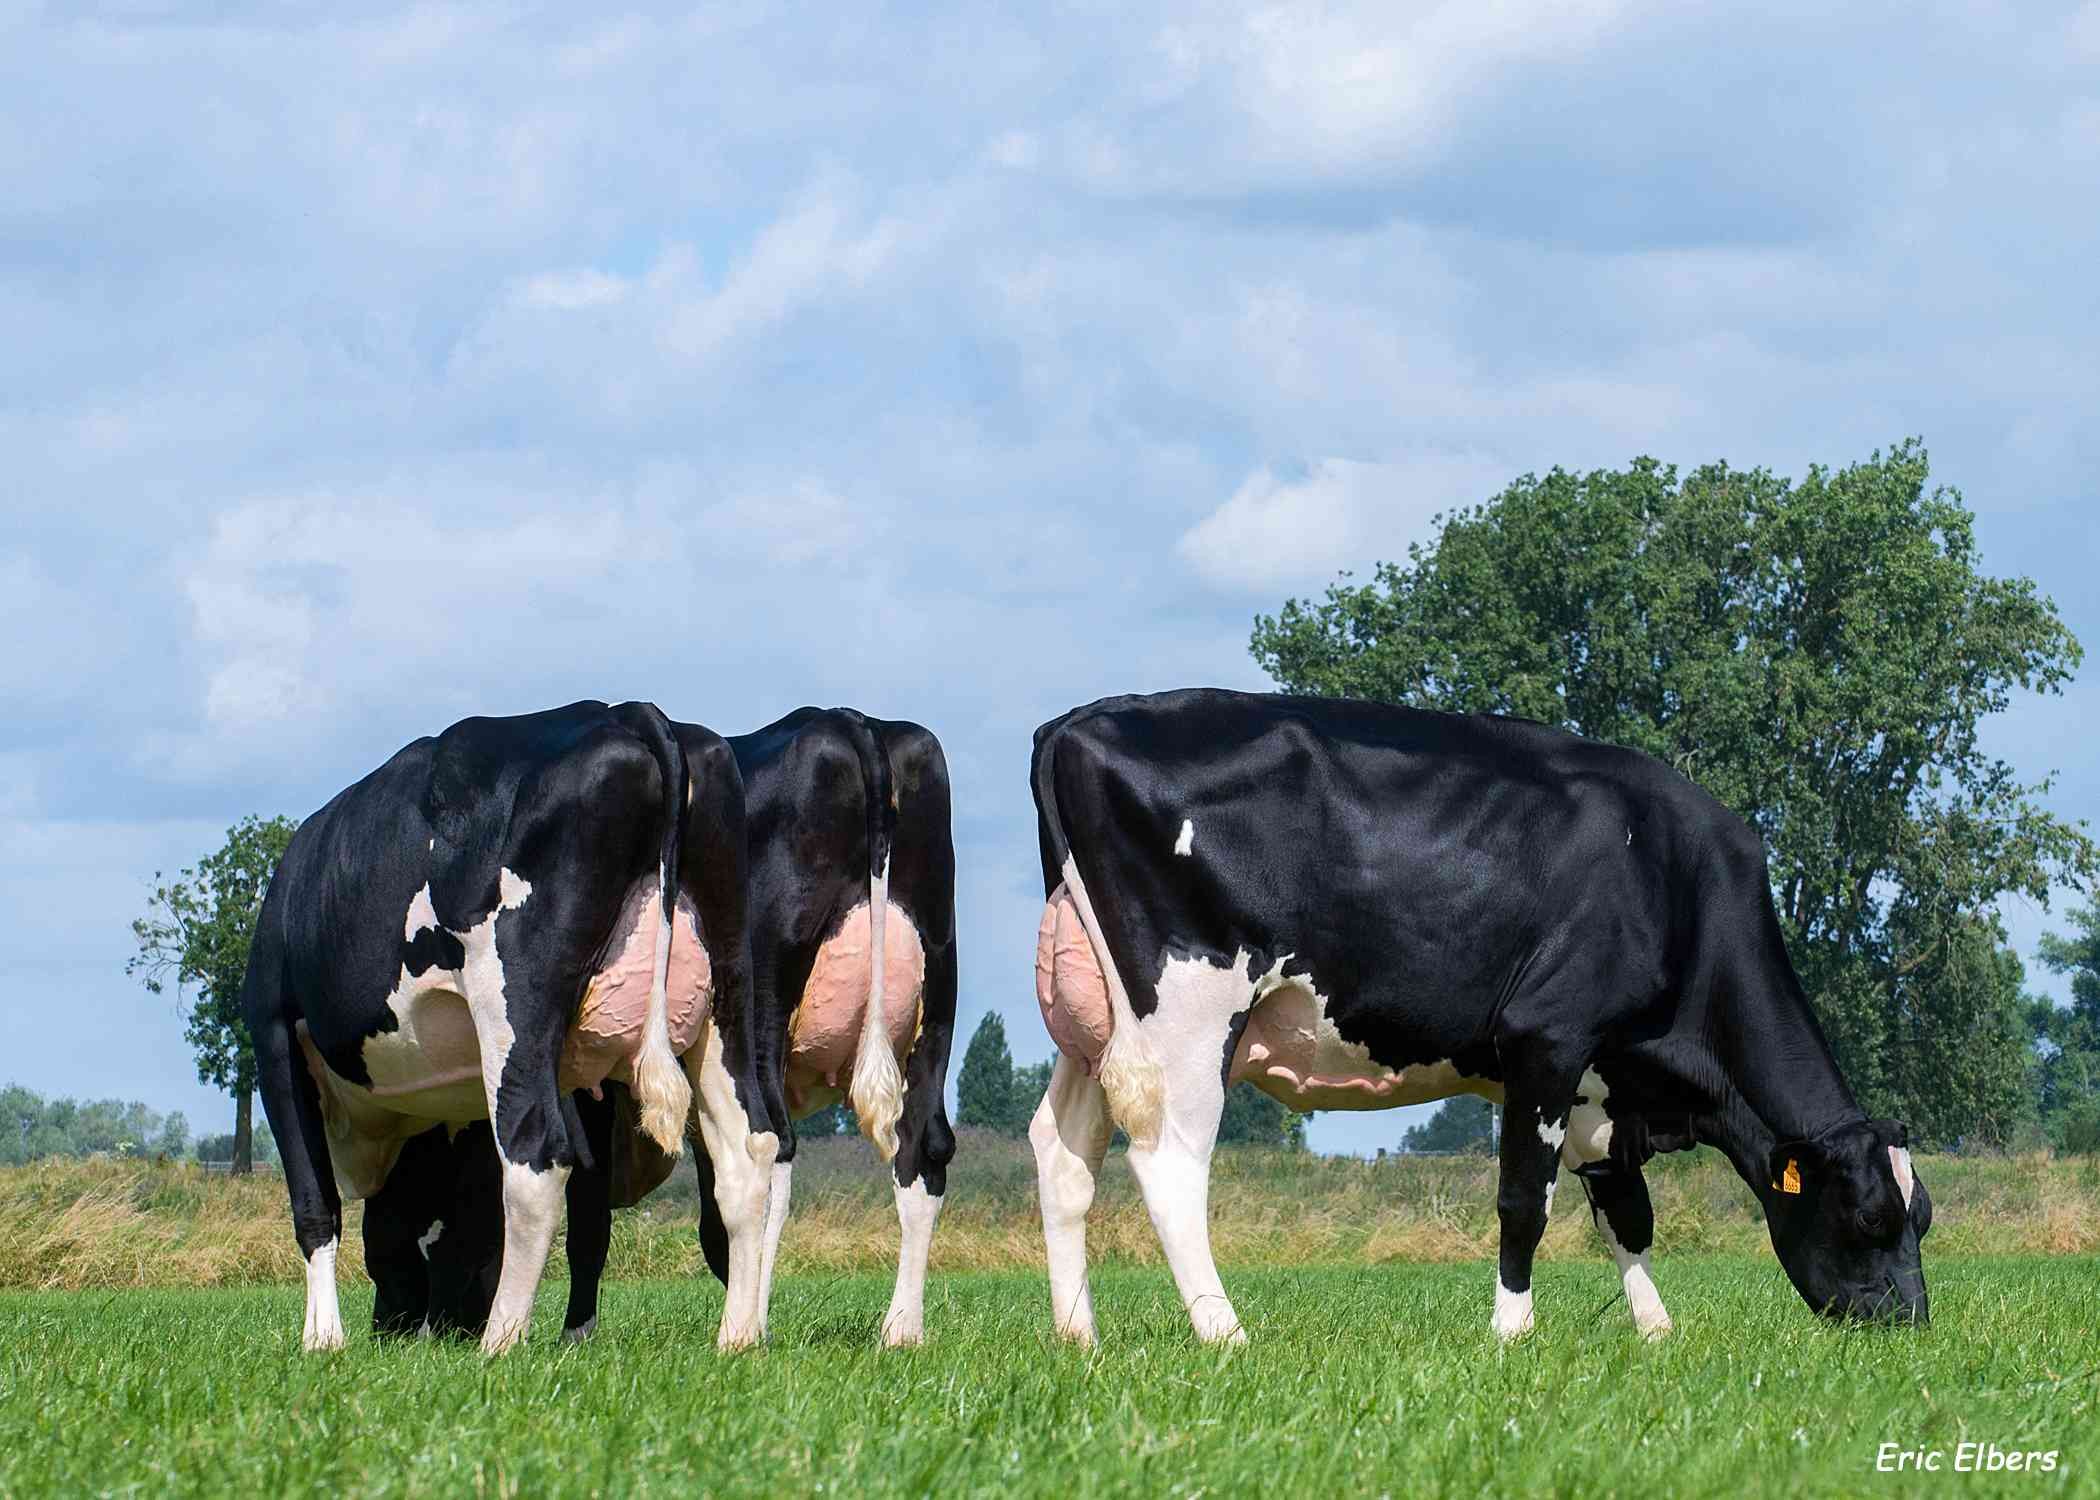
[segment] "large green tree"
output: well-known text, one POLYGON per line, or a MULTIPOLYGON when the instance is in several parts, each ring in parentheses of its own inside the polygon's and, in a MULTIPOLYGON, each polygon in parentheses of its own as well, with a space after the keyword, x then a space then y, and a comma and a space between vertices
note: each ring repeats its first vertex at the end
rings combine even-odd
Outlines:
POLYGON ((1252 653, 1285 690, 1527 716, 1655 754, 1712 791, 1762 832, 1788 942, 1848 1076, 1869 1109, 1903 1114, 1928 1139, 2003 1133, 2027 1105, 2025 1026, 1998 959, 1997 903, 2010 892, 2045 902, 2053 883, 2091 880, 2100 864, 2085 830, 2042 806, 2047 779, 2032 784, 1981 746, 1980 726, 2019 690, 2058 692, 2080 663, 2081 647, 2031 581, 1983 572, 1971 514, 1956 491, 1931 487, 1925 449, 1909 442, 1839 471, 1813 467, 1799 482, 1718 463, 1686 473, 1644 458, 1623 469, 1524 477, 1487 502, 1442 518, 1437 535, 1360 583, 1345 576, 1316 601, 1291 600, 1253 626, 1252 653))
POLYGON ((171 881, 156 872, 146 914, 132 923, 138 951, 127 961, 126 972, 141 975, 148 991, 159 994, 172 985, 184 1010, 186 1039, 194 1049, 199 1079, 231 1093, 236 1107, 232 1172, 247 1173, 253 1164, 253 1095, 257 1069, 250 1039, 240 1011, 240 994, 257 917, 271 877, 297 825, 295 819, 249 816, 230 829, 223 846, 171 881))
POLYGON ((2041 1104, 2045 1124, 2053 1141, 2062 1149, 2087 1153, 2100 1152, 2100 905, 2091 905, 2071 913, 2072 936, 2043 935, 2039 955, 2044 966, 2071 979, 2072 1003, 2061 1007, 2045 996, 2029 1001, 2030 1026, 2040 1048, 2041 1104))

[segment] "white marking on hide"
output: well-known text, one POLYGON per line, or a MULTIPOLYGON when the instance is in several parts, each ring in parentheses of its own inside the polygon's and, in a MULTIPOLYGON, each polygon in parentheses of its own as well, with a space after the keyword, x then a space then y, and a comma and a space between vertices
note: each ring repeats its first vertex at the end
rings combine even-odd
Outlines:
POLYGON ((1140 1024, 1161 1079, 1160 1127, 1153 1141, 1131 1147, 1130 1163, 1196 1335, 1204 1341, 1244 1342, 1246 1336, 1218 1275, 1209 1242, 1207 1206, 1209 1168, 1224 1100, 1223 1055, 1234 1018, 1255 1003, 1259 985, 1247 975, 1251 957, 1243 949, 1226 968, 1199 958, 1165 957, 1156 989, 1157 1007, 1140 1024))
POLYGON ((1630 1311, 1637 1330, 1646 1339, 1657 1339, 1671 1332, 1673 1326, 1653 1281, 1648 1251, 1636 1255, 1629 1253, 1618 1239, 1606 1215, 1593 1211, 1593 1220, 1620 1272, 1630 1311))
POLYGON ((1578 1099, 1566 1122, 1566 1138, 1561 1148, 1561 1159, 1571 1168, 1604 1159, 1609 1153, 1613 1127, 1604 1107, 1610 1093, 1608 1086, 1593 1069, 1586 1069, 1578 1089, 1578 1099))
POLYGON ((502 1167, 503 1249, 498 1283, 482 1345, 485 1354, 494 1355, 511 1348, 525 1337, 529 1326, 533 1301, 562 1211, 569 1167, 556 1165, 543 1172, 505 1160, 502 1167))
POLYGON ((307 1296, 302 1346, 306 1352, 321 1352, 343 1348, 346 1341, 340 1314, 337 1284, 338 1239, 332 1238, 312 1252, 306 1267, 307 1296))
POLYGON ((531 894, 533 888, 530 882, 505 867, 499 871, 499 901, 498 910, 510 910, 522 907, 531 894))
POLYGON ((1540 1140, 1550 1148, 1558 1152, 1567 1135, 1566 1116, 1561 1122, 1549 1125, 1542 1118, 1536 1128, 1540 1140))
POLYGON ((1906 1148, 1891 1146, 1888 1150, 1892 1169, 1907 1212, 1911 1205, 1915 1190, 1915 1174, 1910 1154, 1906 1148))
POLYGON ((892 1348, 920 1344, 924 1337, 923 1314, 924 1289, 931 1241, 942 1206, 942 1198, 929 1193, 922 1178, 894 1190, 900 1226, 900 1252, 898 1274, 893 1298, 882 1325, 883 1342, 892 1348))
POLYGON ((1187 857, 1192 855, 1194 831, 1192 819, 1184 819, 1172 851, 1174 855, 1187 857))
POLYGON ((404 924, 404 941, 412 943, 421 932, 438 928, 440 924, 434 910, 429 883, 427 881, 413 896, 407 908, 404 924))
POLYGON ((428 1262, 432 1247, 439 1241, 444 1228, 444 1221, 434 1220, 429 1230, 417 1240, 417 1244, 422 1257, 428 1262))
POLYGON ((1498 1274, 1492 1325, 1495 1336, 1505 1344, 1531 1332, 1534 1326, 1533 1295, 1530 1289, 1515 1293, 1502 1285, 1498 1274))
POLYGON ((1544 1194, 1544 1211, 1549 1220, 1558 1180, 1556 1176, 1548 1180, 1544 1194))
MULTIPOLYGON (((1296 1109, 1377 1109, 1438 1100, 1466 1090, 1499 1099, 1501 1088, 1459 1075, 1448 1058, 1395 1070, 1374 1061, 1367 1046, 1344 1039, 1327 1012, 1329 1003, 1308 974, 1286 977, 1282 971, 1293 955, 1285 954, 1252 984, 1252 1011, 1232 1064, 1232 1081, 1249 1080, 1271 1097, 1296 1109)), ((1243 951, 1236 961, 1244 969, 1247 956, 1243 951)))

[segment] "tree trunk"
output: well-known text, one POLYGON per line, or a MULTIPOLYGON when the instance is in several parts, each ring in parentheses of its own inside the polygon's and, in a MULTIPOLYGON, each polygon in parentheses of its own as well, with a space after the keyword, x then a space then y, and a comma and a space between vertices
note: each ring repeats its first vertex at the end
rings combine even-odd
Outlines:
POLYGON ((230 1170, 230 1175, 248 1175, 253 1169, 252 1110, 253 1092, 251 1087, 243 1086, 236 1089, 236 1115, 234 1132, 233 1159, 230 1170))

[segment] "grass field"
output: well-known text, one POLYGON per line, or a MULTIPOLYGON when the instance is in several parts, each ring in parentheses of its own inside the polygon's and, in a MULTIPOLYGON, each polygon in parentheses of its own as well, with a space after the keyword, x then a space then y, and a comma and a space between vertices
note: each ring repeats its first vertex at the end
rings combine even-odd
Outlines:
POLYGON ((566 1269, 551 1265, 532 1344, 491 1364, 469 1345, 374 1342, 353 1214, 343 1266, 350 1349, 318 1360, 296 1352, 302 1298, 280 1181, 210 1179, 190 1168, 74 1162, 0 1172, 0 1336, 0 1496, 83 1493, 458 1494, 1223 1494, 1906 1495, 1923 1489, 2100 1494, 2100 1163, 2040 1157, 1921 1161, 1939 1213, 1926 1249, 1935 1323, 1923 1332, 1843 1331, 1811 1318, 1778 1271, 1749 1196, 1711 1153, 1657 1162, 1658 1280, 1679 1332, 1657 1347, 1639 1343, 1584 1213, 1557 1215, 1538 1279, 1539 1333, 1506 1352, 1491 1343, 1492 1164, 1478 1160, 1347 1162, 1248 1150, 1219 1156, 1213 1232, 1252 1345, 1230 1354, 1195 1345, 1125 1167, 1111 1161, 1090 1227, 1103 1346, 1089 1355, 1050 1340, 1030 1161, 1019 1144, 970 1136, 957 1163, 928 1291, 929 1347, 890 1354, 875 1348, 897 1235, 887 1187, 859 1142, 824 1143, 801 1164, 768 1348, 726 1360, 711 1349, 721 1296, 696 1267, 689 1173, 619 1224, 598 1337, 579 1349, 554 1341, 566 1269), (1952 1473, 1962 1441, 2058 1453, 2047 1474, 1952 1473), (1877 1474, 1881 1443, 1944 1451, 1940 1475, 1877 1474))
MULTIPOLYGON (((724 1360, 709 1347, 720 1298, 704 1281, 634 1281, 609 1288, 599 1336, 579 1349, 544 1341, 492 1364, 467 1345, 357 1341, 341 1355, 313 1360, 296 1354, 297 1289, 0 1294, 0 1493, 493 1494, 952 1494, 1833 1495, 1918 1492, 1916 1479, 1875 1473, 1879 1443, 1954 1451, 1965 1438, 2060 1454, 2053 1474, 1940 1475, 1934 1489, 2100 1494, 2100 1279, 2085 1259, 1968 1257, 1935 1267, 1935 1325, 1921 1333, 1847 1332, 1822 1326, 1799 1306, 1768 1259, 1686 1255, 1661 1270, 1680 1332, 1657 1347, 1633 1337, 1606 1263, 1552 1263, 1539 1277, 1540 1332, 1504 1353, 1486 1335, 1489 1271, 1479 1264, 1227 1271, 1254 1342, 1232 1353, 1195 1346, 1164 1272, 1121 1266, 1097 1276, 1104 1345, 1091 1356, 1048 1339, 1041 1276, 1024 1272, 947 1274, 929 1290, 929 1347, 896 1354, 874 1348, 887 1281, 873 1274, 803 1277, 780 1289, 769 1348, 724 1360)), ((346 1290, 346 1316, 367 1316, 369 1293, 346 1290)), ((550 1290, 539 1312, 551 1327, 559 1302, 550 1290)))

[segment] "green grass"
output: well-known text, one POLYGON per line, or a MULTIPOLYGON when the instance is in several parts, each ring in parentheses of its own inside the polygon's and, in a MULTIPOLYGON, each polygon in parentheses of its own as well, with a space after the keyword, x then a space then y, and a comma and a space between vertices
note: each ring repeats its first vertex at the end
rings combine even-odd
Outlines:
MULTIPOLYGON (((542 1294, 535 1342, 492 1364, 467 1345, 376 1342, 360 1331, 337 1357, 299 1356, 297 1288, 0 1294, 0 1494, 714 1494, 789 1495, 984 1494, 1805 1495, 1918 1492, 2100 1493, 2100 1269, 2089 1257, 1945 1257, 1932 1265, 1935 1323, 1925 1332, 1840 1331, 1810 1317, 1767 1257, 1673 1255, 1657 1266, 1679 1333, 1652 1347, 1632 1335, 1608 1261, 1548 1263, 1538 1276, 1539 1333, 1505 1353, 1486 1334, 1492 1273, 1485 1263, 1226 1271, 1254 1343, 1236 1352, 1197 1347, 1163 1269, 1112 1264, 1095 1273, 1103 1347, 1091 1355, 1052 1342, 1040 1272, 941 1273, 929 1285, 929 1347, 897 1354, 874 1348, 886 1276, 804 1274, 777 1289, 770 1347, 724 1360, 710 1346, 720 1295, 708 1281, 637 1281, 608 1286, 598 1338, 574 1350, 554 1342, 560 1287, 542 1294), (1900 1477, 1874 1473, 1879 1442, 1952 1450, 1965 1438, 2061 1453, 2054 1475, 1900 1477)), ((345 1286, 345 1318, 361 1329, 370 1292, 345 1286)))

